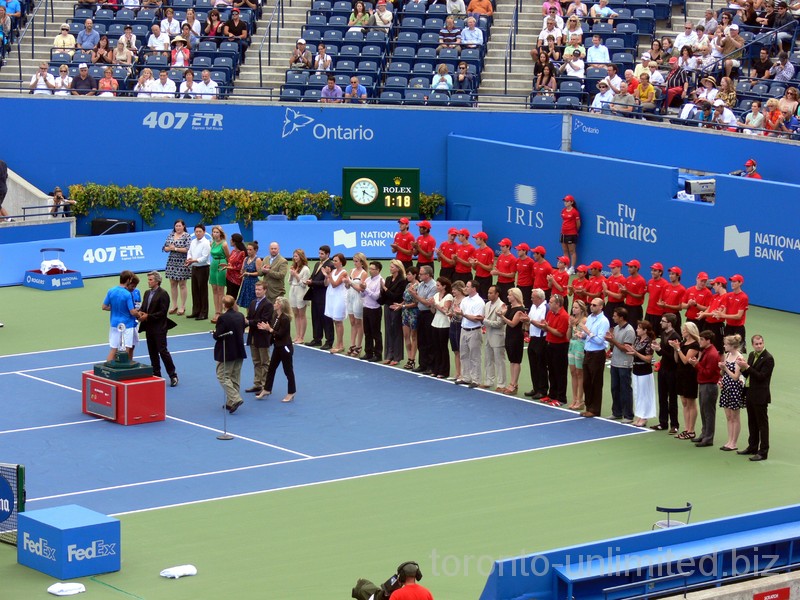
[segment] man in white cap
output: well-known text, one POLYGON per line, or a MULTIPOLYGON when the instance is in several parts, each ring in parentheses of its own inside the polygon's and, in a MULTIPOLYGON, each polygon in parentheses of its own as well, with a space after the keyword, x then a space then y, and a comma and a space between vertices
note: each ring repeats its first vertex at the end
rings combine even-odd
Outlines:
POLYGON ((736 118, 732 111, 725 105, 724 101, 720 99, 716 99, 713 104, 714 110, 712 118, 712 122, 716 124, 718 129, 736 129, 736 118))
POLYGON ((734 23, 728 27, 729 34, 727 36, 722 28, 718 28, 714 41, 714 47, 721 55, 727 57, 724 62, 725 76, 731 77, 731 69, 740 67, 741 50, 746 41, 739 35, 739 26, 734 23))
POLYGON ((637 64, 634 70, 634 76, 638 79, 641 73, 649 73, 649 64, 651 60, 651 56, 649 52, 644 52, 641 57, 641 63, 637 64))
POLYGON ((302 38, 299 38, 296 43, 296 47, 294 50, 290 59, 290 69, 299 70, 310 70, 311 68, 313 58, 311 52, 306 47, 306 40, 302 38))
POLYGON ((97 84, 94 78, 89 75, 87 63, 80 63, 78 75, 73 78, 71 86, 71 91, 72 95, 81 95, 94 96, 97 92, 97 84))

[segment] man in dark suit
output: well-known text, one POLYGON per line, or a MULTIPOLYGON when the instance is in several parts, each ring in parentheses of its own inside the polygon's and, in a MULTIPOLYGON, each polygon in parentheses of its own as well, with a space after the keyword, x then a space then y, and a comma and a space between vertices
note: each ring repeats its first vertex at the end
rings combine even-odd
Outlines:
POLYGON ((244 341, 245 317, 241 313, 234 309, 235 299, 229 295, 224 295, 223 300, 223 307, 226 311, 218 317, 215 329, 212 334, 216 341, 214 349, 214 358, 217 362, 216 375, 226 395, 226 403, 225 407, 232 415, 243 403, 240 393, 240 379, 243 360, 246 356, 244 341))
POLYGON ((160 287, 162 279, 159 271, 152 271, 147 275, 149 290, 144 294, 140 311, 140 319, 139 331, 146 333, 147 346, 154 376, 161 377, 161 360, 170 379, 170 387, 178 386, 178 378, 175 366, 167 346, 167 331, 177 324, 167 317, 170 304, 170 298, 167 292, 160 287))
POLYGON ((262 281, 257 281, 255 285, 255 298, 248 307, 246 319, 249 328, 247 344, 250 348, 254 369, 254 375, 253 386, 245 390, 248 393, 260 393, 264 387, 266 380, 270 357, 269 349, 271 341, 271 335, 267 330, 258 328, 258 323, 269 323, 273 316, 273 304, 266 298, 267 284, 262 281))
POLYGON ((324 245, 319 248, 319 260, 315 265, 310 279, 305 282, 310 287, 311 297, 312 326, 313 338, 308 346, 320 346, 324 335, 325 343, 320 349, 325 350, 330 350, 333 344, 334 336, 334 325, 332 320, 324 314, 325 310, 326 288, 326 280, 323 267, 327 266, 334 269, 333 264, 329 259, 330 253, 330 246, 324 245))
POLYGON ((748 419, 749 438, 747 448, 737 453, 741 455, 752 455, 749 460, 753 462, 767 460, 769 449, 769 433, 768 406, 771 401, 770 386, 771 378, 775 364, 773 356, 765 349, 765 343, 762 335, 754 335, 751 340, 753 350, 749 355, 746 361, 741 356, 737 361, 742 374, 746 379, 745 387, 746 407, 748 419))

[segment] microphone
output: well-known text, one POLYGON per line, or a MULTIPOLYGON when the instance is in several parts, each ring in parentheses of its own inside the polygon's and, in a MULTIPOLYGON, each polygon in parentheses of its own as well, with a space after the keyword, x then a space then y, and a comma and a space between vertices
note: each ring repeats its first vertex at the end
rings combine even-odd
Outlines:
POLYGON ((234 332, 232 331, 228 331, 228 332, 221 334, 217 336, 217 339, 220 339, 225 337, 232 336, 234 332))

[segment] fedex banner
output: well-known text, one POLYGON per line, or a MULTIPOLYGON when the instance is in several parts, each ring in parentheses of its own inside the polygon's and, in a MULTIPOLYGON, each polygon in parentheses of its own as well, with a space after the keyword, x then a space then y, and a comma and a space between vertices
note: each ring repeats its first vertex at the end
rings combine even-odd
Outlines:
MULTIPOLYGON (((83 277, 96 277, 116 274, 125 269, 139 273, 165 269, 167 254, 162 249, 170 230, 151 231, 113 235, 60 239, 23 243, 11 245, 0 245, 0 286, 17 285, 23 283, 28 271, 38 269, 43 259, 56 257, 52 251, 45 257, 40 251, 44 248, 57 248, 65 250, 59 254, 62 261, 68 269, 80 272, 83 277)), ((227 235, 240 232, 239 224, 234 223, 222 225, 227 235)), ((210 236, 210 227, 206 235, 210 236)))
MULTIPOLYGON (((302 248, 311 263, 316 259, 318 248, 322 245, 330 245, 332 255, 340 252, 348 258, 359 252, 364 253, 368 259, 395 258, 390 246, 399 230, 396 220, 342 220, 336 221, 297 222, 293 221, 257 221, 253 223, 253 238, 259 241, 259 254, 268 255, 268 244, 274 241, 280 245, 282 255, 290 259, 293 249, 302 248)), ((432 228, 431 234, 439 244, 447 239, 449 227, 466 228, 473 234, 481 230, 483 224, 479 221, 431 221, 432 228)), ((418 236, 417 220, 412 222, 409 231, 418 236)))
POLYGON ((468 156, 482 155, 484 168, 495 175, 490 178, 474 178, 468 181, 452 174, 448 180, 448 201, 469 206, 469 218, 481 219, 492 244, 499 238, 508 237, 516 244, 543 245, 551 262, 562 253, 559 241, 563 195, 574 195, 582 222, 577 249, 579 264, 599 260, 606 266, 613 258, 641 260, 643 273, 647 278, 650 264, 661 261, 667 269, 674 265, 683 268, 682 284, 692 286, 699 271, 708 272, 711 277, 741 274, 744 278, 744 288, 752 304, 798 313, 797 299, 800 285, 790 274, 800 271, 800 238, 796 217, 800 186, 724 175, 716 177, 716 202, 710 203, 677 200, 678 169, 609 158, 581 155, 455 136, 449 137, 448 164, 462 164, 468 156), (774 282, 782 282, 778 292, 774 282))

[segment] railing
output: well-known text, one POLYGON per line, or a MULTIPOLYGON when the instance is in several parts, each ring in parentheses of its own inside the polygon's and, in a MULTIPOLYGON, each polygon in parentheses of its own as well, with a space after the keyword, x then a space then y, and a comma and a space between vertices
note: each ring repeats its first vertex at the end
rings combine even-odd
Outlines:
POLYGON ((52 23, 54 16, 53 0, 46 0, 37 5, 34 10, 28 17, 28 21, 24 29, 16 41, 18 69, 19 75, 19 88, 22 93, 23 89, 22 56, 22 44, 25 37, 30 30, 31 48, 31 59, 35 58, 35 30, 36 18, 43 5, 44 11, 42 30, 46 37, 47 33, 48 11, 49 13, 49 19, 52 23))
POLYGON ((515 6, 511 23, 505 49, 504 62, 504 94, 508 94, 508 76, 512 69, 512 60, 513 52, 516 48, 516 39, 519 27, 519 16, 521 8, 521 0, 515 0, 515 6))
POLYGON ((275 4, 259 48, 258 58, 259 70, 259 86, 263 88, 263 53, 265 41, 267 45, 267 65, 271 65, 272 35, 273 23, 276 27, 275 42, 280 44, 280 30, 283 26, 284 22, 284 11, 283 0, 276 0, 275 4))

